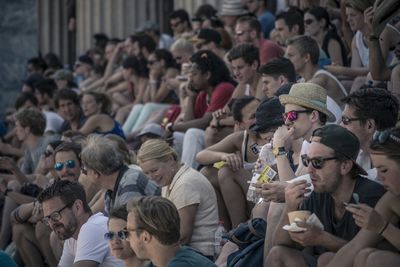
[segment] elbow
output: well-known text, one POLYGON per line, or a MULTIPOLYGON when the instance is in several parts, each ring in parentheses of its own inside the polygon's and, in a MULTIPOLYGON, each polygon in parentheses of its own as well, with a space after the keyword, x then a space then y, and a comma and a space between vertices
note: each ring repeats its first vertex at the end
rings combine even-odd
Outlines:
POLYGON ((205 160, 206 158, 204 154, 205 154, 203 149, 202 151, 198 152, 196 156, 196 161, 199 163, 205 165, 203 164, 207 164, 205 160))

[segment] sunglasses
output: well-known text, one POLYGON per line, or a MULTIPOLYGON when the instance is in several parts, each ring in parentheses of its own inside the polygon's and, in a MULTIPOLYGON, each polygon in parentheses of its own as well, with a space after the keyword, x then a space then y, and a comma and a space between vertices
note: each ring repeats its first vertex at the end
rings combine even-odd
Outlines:
POLYGON ((396 135, 391 134, 391 129, 387 129, 389 130, 381 131, 376 131, 373 136, 373 140, 379 142, 379 144, 383 145, 385 143, 390 139, 394 141, 399 144, 400 144, 400 137, 394 136, 396 135))
POLYGON ((354 121, 358 121, 363 119, 359 118, 351 118, 344 116, 342 116, 341 120, 344 125, 348 125, 352 123, 354 121))
POLYGON ((310 158, 305 154, 303 155, 301 155, 301 159, 304 166, 307 167, 311 164, 311 166, 315 169, 322 169, 325 162, 331 160, 337 159, 337 157, 328 157, 326 158, 318 156, 319 157, 310 158))
POLYGON ((110 231, 104 234, 104 239, 108 241, 114 240, 114 239, 118 238, 122 240, 126 240, 127 239, 129 235, 129 231, 125 230, 123 230, 116 232, 110 231))
POLYGON ((56 171, 60 171, 63 170, 65 164, 66 168, 71 169, 75 168, 76 165, 74 160, 67 160, 67 161, 63 163, 64 162, 57 162, 54 164, 54 168, 56 171))
POLYGON ((315 21, 312 19, 306 19, 305 21, 304 19, 304 24, 307 25, 309 25, 313 23, 315 21))
POLYGON ((309 113, 312 111, 306 110, 292 110, 294 111, 290 111, 283 114, 283 120, 286 121, 292 122, 297 120, 300 113, 309 113))

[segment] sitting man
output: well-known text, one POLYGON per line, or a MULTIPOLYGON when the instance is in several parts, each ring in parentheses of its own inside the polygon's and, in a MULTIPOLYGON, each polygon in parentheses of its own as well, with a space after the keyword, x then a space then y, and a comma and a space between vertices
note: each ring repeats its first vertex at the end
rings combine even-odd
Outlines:
POLYGON ((103 237, 107 230, 107 223, 108 219, 100 213, 93 214, 86 200, 85 191, 82 186, 78 183, 65 180, 61 180, 55 182, 39 194, 38 201, 43 205, 43 213, 44 217, 42 221, 49 226, 57 234, 58 238, 65 240, 62 256, 58 266, 62 267, 67 266, 123 266, 123 262, 117 259, 112 256, 107 242, 103 237))
POLYGON ((288 185, 285 191, 286 206, 283 213, 278 227, 273 238, 273 242, 276 246, 272 248, 267 258, 266 266, 317 266, 317 262, 326 260, 328 254, 318 259, 325 252, 336 252, 357 234, 359 230, 351 213, 345 210, 346 203, 365 203, 370 206, 374 206, 386 190, 380 185, 358 175, 366 173, 355 161, 359 152, 360 144, 356 136, 343 127, 335 125, 327 125, 314 131, 311 138, 311 142, 308 153, 302 156, 303 165, 308 167, 314 189, 309 198, 305 198, 305 193, 309 191, 309 184, 305 181, 297 181, 288 185), (283 225, 288 224, 287 213, 298 210, 307 210, 316 215, 322 223, 323 229, 307 223, 296 223, 305 230, 301 232, 289 232, 282 229, 283 225), (303 246, 304 250, 295 249, 295 244, 303 246))
POLYGON ((180 236, 180 219, 178 211, 173 203, 168 199, 161 197, 149 197, 144 196, 137 197, 129 201, 127 208, 129 213, 128 216, 127 229, 129 233, 128 237, 131 246, 136 254, 137 258, 149 260, 152 262, 149 266, 190 266, 197 267, 216 266, 210 260, 198 253, 188 247, 183 247, 179 244, 180 236))
POLYGON ((126 165, 125 156, 118 147, 118 143, 109 138, 98 135, 90 135, 87 139, 86 144, 81 153, 81 157, 84 167, 83 171, 92 182, 99 185, 103 189, 107 190, 105 200, 105 210, 108 214, 112 209, 117 209, 127 203, 130 198, 141 195, 160 195, 160 189, 141 172, 138 169, 130 168, 126 165))

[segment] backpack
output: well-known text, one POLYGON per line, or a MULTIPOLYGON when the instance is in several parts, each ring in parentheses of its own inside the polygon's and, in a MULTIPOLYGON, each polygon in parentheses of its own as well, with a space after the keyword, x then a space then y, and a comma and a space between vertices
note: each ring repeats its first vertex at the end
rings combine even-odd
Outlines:
POLYGON ((255 218, 241 224, 235 229, 230 232, 228 238, 232 242, 239 246, 239 250, 229 255, 227 261, 227 267, 244 267, 248 266, 255 267, 263 267, 264 249, 264 239, 267 225, 266 221, 261 218, 255 218))

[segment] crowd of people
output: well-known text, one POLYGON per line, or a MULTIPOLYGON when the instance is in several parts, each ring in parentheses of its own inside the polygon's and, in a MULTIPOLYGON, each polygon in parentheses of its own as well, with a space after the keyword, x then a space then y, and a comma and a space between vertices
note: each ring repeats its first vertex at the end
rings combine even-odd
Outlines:
POLYGON ((168 17, 172 35, 161 32, 158 24, 149 20, 125 39, 111 38, 101 33, 94 36, 94 46, 78 57, 72 69, 66 69, 55 53, 27 60, 27 72, 19 96, 2 124, 6 129, 0 142, 0 195, 1 211, 0 238, 0 265, 33 267, 106 266, 233 266, 233 258, 242 257, 234 266, 319 266, 400 266, 400 135, 399 112, 400 90, 400 7, 399 1, 359 0, 310 0, 304 1, 224 0, 220 11, 208 4, 200 5, 193 15, 182 9, 174 10, 168 17), (247 228, 254 235, 253 223, 264 226, 262 235, 245 243, 236 238, 237 233, 247 228), (254 181, 258 176, 260 168, 268 171, 271 179, 254 181), (227 233, 217 237, 223 226, 227 233), (263 158, 267 150, 269 159, 263 158))

